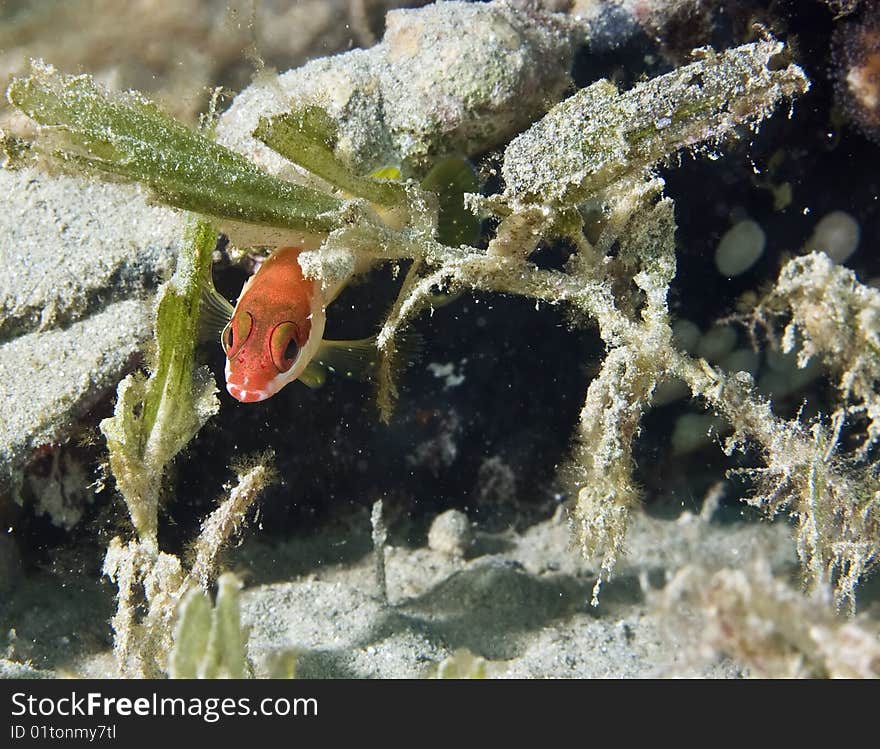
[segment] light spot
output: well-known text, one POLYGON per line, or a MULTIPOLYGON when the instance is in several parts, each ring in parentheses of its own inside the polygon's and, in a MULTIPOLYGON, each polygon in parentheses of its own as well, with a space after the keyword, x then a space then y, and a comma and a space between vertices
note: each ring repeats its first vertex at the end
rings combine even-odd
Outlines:
POLYGON ((683 351, 690 353, 694 352, 700 340, 701 334, 700 328, 692 321, 683 318, 678 320, 672 325, 673 335, 673 341, 676 347, 683 351))
MULTIPOLYGON (((427 365, 428 370, 433 374, 435 378, 444 379, 444 390, 454 388, 462 384, 465 380, 465 375, 462 373, 456 373, 455 368, 455 364, 451 362, 445 364, 433 363, 427 365)), ((465 360, 461 362, 464 364, 465 360)))
POLYGON ((696 352, 698 356, 714 363, 719 361, 735 348, 737 341, 737 335, 735 329, 728 325, 717 325, 702 335, 697 346, 696 352))
POLYGON ((746 219, 735 224, 722 236, 715 253, 715 263, 718 270, 723 276, 730 277, 738 276, 747 271, 758 261, 763 254, 766 242, 766 235, 758 223, 750 219, 746 219))
POLYGON ((860 225, 849 213, 838 210, 826 214, 816 225, 804 248, 806 252, 823 251, 836 263, 843 263, 857 250, 860 239, 860 225))

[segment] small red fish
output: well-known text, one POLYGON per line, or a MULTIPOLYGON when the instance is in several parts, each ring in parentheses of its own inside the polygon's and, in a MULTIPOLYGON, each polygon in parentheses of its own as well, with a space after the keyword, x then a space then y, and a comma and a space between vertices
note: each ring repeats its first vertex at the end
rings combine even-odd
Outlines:
POLYGON ((325 381, 325 369, 343 371, 348 377, 366 374, 375 363, 375 338, 352 341, 323 341, 326 307, 335 297, 344 284, 338 284, 331 289, 324 289, 319 282, 305 278, 298 260, 302 248, 284 246, 274 251, 245 284, 234 308, 213 289, 209 290, 206 307, 216 315, 221 314, 228 322, 221 333, 221 342, 226 356, 225 373, 227 390, 237 400, 247 403, 265 400, 297 378, 311 387, 318 387, 325 381))
MULTIPOLYGON (((265 400, 296 379, 313 388, 323 384, 327 370, 360 379, 368 379, 375 370, 377 356, 376 337, 345 342, 324 340, 325 310, 345 285, 347 278, 327 285, 305 277, 299 262, 303 247, 284 246, 275 250, 245 284, 234 308, 210 285, 206 287, 202 305, 204 333, 210 330, 214 336, 222 327, 221 342, 226 356, 225 373, 227 390, 237 400, 247 403, 265 400)), ((438 240, 453 246, 475 242, 479 234, 479 221, 464 207, 463 194, 479 190, 473 167, 464 158, 452 156, 438 161, 422 182, 422 187, 439 195, 438 240)), ((416 356, 420 347, 419 337, 411 332, 398 337, 395 343, 398 363, 405 364, 416 356)), ((400 179, 400 169, 389 167, 372 175, 382 179, 400 179)), ((352 275, 369 270, 370 260, 366 259, 355 263, 352 275)), ((435 300, 438 306, 454 300, 457 295, 441 294, 435 300)))

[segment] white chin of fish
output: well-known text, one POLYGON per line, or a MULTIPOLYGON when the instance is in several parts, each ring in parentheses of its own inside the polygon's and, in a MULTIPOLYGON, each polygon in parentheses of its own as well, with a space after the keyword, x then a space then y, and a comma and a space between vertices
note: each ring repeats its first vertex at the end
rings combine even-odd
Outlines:
POLYGON ((231 374, 228 359, 225 366, 226 388, 230 395, 241 402, 257 402, 262 401, 268 398, 276 392, 278 388, 271 388, 266 390, 246 387, 247 383, 247 378, 245 378, 245 382, 241 385, 230 381, 231 374))

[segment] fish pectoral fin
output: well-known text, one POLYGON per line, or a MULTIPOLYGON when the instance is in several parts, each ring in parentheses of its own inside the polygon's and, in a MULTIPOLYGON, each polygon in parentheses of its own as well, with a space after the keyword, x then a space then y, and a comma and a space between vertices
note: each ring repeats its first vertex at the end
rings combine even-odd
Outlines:
POLYGON ((313 360, 307 366, 300 375, 298 379, 309 387, 314 389, 320 387, 325 383, 326 377, 326 367, 313 360))
POLYGON ((209 279, 201 287, 201 303, 199 313, 199 320, 198 337, 201 342, 219 339, 220 335, 233 316, 234 306, 216 290, 212 283, 209 279))
POLYGON ((330 371, 350 378, 364 381, 372 379, 378 362, 378 353, 375 336, 359 340, 341 341, 323 340, 314 359, 322 366, 330 371))
POLYGON ((480 235, 481 221, 465 207, 464 198, 465 193, 478 193, 479 183, 474 168, 466 158, 458 156, 449 156, 438 161, 423 179, 421 183, 422 188, 437 193, 439 202, 439 211, 437 231, 437 238, 440 242, 452 246, 475 243, 480 235))
POLYGON ((430 296, 431 306, 435 309, 444 307, 456 301, 464 295, 463 289, 458 291, 450 292, 438 292, 430 296))
POLYGON ((424 347, 424 339, 418 332, 411 328, 407 328, 396 335, 393 340, 394 344, 394 362, 397 369, 402 371, 408 368, 418 361, 422 355, 424 347))
MULTIPOLYGON (((330 372, 361 381, 368 381, 373 379, 378 366, 380 355, 377 345, 377 337, 373 336, 365 339, 343 341, 323 340, 316 355, 307 368, 315 365, 330 372)), ((408 329, 395 338, 396 363, 399 368, 405 368, 419 358, 423 343, 420 334, 408 329)))

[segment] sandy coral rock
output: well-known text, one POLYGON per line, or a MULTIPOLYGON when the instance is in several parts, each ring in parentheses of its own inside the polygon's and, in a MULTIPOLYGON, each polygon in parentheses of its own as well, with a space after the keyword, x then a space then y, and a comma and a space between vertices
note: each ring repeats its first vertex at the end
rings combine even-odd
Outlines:
POLYGON ((580 24, 562 15, 536 11, 527 12, 498 1, 489 3, 439 2, 418 10, 400 10, 389 13, 384 41, 372 48, 315 60, 276 79, 259 81, 240 94, 218 124, 218 140, 277 174, 293 175, 289 163, 250 136, 260 118, 288 111, 292 106, 318 105, 326 110, 339 126, 337 154, 363 172, 398 161, 418 173, 433 157, 450 152, 473 154, 496 146, 524 128, 560 99, 570 82, 569 72, 575 50, 585 34, 580 24))
POLYGON ((184 216, 169 209, 148 205, 140 188, 89 182, 65 177, 50 178, 28 170, 0 172, 0 194, 4 195, 0 219, 0 404, 0 488, 4 487, 37 447, 63 440, 77 420, 114 385, 152 332, 152 291, 172 271, 183 232, 184 216))
MULTIPOLYGON (((43 58, 65 72, 88 71, 113 88, 138 89, 159 102, 174 115, 193 124, 205 108, 210 88, 219 85, 234 89, 247 84, 257 55, 266 65, 286 69, 314 57, 372 43, 386 12, 393 8, 423 4, 429 0, 290 0, 175 0, 142 0, 126 4, 115 0, 67 0, 63 2, 0 3, 0 81, 26 72, 28 59, 43 58)), ((7 126, 16 113, 0 99, 0 127, 7 126)))
POLYGON ((53 179, 30 169, 11 171, 0 169, 0 195, 4 195, 0 212, 0 341, 28 332, 65 325, 109 304, 153 288, 172 272, 183 230, 183 215, 166 208, 148 204, 140 188, 60 176, 53 179))
POLYGON ((0 346, 0 401, 3 413, 0 419, 0 488, 14 471, 24 465, 35 448, 63 440, 75 423, 102 395, 112 388, 152 331, 152 301, 134 299, 119 302, 66 328, 26 334, 0 346))

